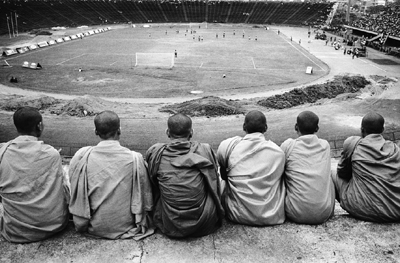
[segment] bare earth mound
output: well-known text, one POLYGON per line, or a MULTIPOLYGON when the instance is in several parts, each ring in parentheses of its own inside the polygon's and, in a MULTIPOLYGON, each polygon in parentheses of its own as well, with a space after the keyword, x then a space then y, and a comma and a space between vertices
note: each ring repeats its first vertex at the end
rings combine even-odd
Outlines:
POLYGON ((40 96, 30 97, 15 95, 10 95, 0 99, 0 109, 13 112, 19 108, 23 107, 28 106, 36 108, 42 112, 47 112, 51 114, 61 115, 78 116, 76 117, 94 116, 102 111, 111 109, 114 107, 114 103, 96 97, 90 96, 85 96, 76 98, 72 100, 59 100, 49 96, 40 96))
MULTIPOLYGON (((349 98, 358 96, 362 90, 368 87, 368 94, 374 95, 375 91, 369 89, 376 90, 385 89, 385 85, 398 81, 390 78, 379 76, 371 76, 371 80, 373 84, 363 76, 353 76, 345 75, 343 76, 336 76, 333 80, 326 83, 313 85, 302 88, 296 88, 288 92, 269 97, 258 101, 257 104, 268 108, 279 109, 289 108, 308 103, 314 103, 321 99, 330 99, 340 97, 342 101, 344 97, 349 98)), ((193 117, 205 116, 209 117, 224 116, 242 114, 246 112, 242 106, 243 102, 222 99, 214 96, 210 96, 192 100, 177 104, 170 105, 162 107, 159 111, 173 114, 178 112, 186 114, 193 117)))
POLYGON ((58 100, 52 97, 46 96, 40 96, 28 97, 16 95, 9 95, 11 96, 6 96, 0 99, 0 108, 7 111, 15 111, 20 108, 28 106, 36 108, 42 111, 54 105, 60 104, 60 100, 58 100))
POLYGON ((280 94, 258 101, 257 103, 262 106, 270 108, 279 109, 289 108, 303 104, 310 103, 315 103, 317 100, 325 98, 335 98, 337 95, 345 93, 355 93, 359 91, 364 88, 370 83, 365 77, 361 76, 351 76, 345 75, 343 76, 335 76, 334 80, 322 84, 312 85, 305 88, 296 88, 290 91, 280 95, 280 94))
MULTIPOLYGON (((180 103, 167 105, 160 108, 158 112, 165 112, 173 114, 179 112, 186 114, 193 117, 213 117, 245 114, 250 109, 257 105, 274 109, 280 109, 289 108, 308 103, 313 103, 317 102, 322 103, 321 99, 328 99, 335 98, 335 100, 340 101, 357 97, 364 98, 378 95, 389 88, 397 79, 374 75, 367 79, 360 76, 337 76, 331 81, 326 83, 310 86, 303 88, 297 88, 283 94, 273 96, 260 100, 255 105, 254 101, 234 100, 228 100, 214 96, 209 96, 180 103)), ((128 111, 131 118, 134 114, 138 110, 129 110, 132 106, 130 103, 124 104, 109 101, 93 96, 87 95, 70 100, 56 99, 52 97, 40 95, 34 96, 7 95, 0 98, 0 109, 12 112, 21 107, 26 106, 34 107, 45 113, 56 115, 64 115, 80 117, 93 116, 104 110, 114 110, 120 113, 128 111)), ((141 105, 140 112, 144 113, 146 111, 145 106, 141 105)), ((144 116, 149 114, 141 114, 144 116)))
POLYGON ((96 97, 85 95, 87 96, 80 97, 64 103, 65 104, 60 104, 53 107, 50 111, 50 113, 59 115, 66 114, 72 116, 82 117, 89 116, 93 116, 105 110, 112 108, 113 103, 96 97))
POLYGON ((166 112, 174 114, 178 112, 194 117, 204 116, 211 117, 232 115, 243 114, 246 112, 241 108, 240 103, 230 100, 228 100, 212 96, 197 99, 188 101, 182 103, 165 106, 159 109, 160 112, 166 112))

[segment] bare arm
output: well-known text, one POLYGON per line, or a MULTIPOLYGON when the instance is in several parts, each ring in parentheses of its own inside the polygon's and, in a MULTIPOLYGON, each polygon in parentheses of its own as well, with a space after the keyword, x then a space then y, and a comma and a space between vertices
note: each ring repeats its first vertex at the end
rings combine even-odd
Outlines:
POLYGON ((361 138, 357 136, 352 136, 345 140, 344 144, 343 145, 343 149, 340 160, 339 160, 337 169, 337 173, 338 177, 339 177, 346 180, 350 180, 352 177, 352 156, 356 146, 361 138))

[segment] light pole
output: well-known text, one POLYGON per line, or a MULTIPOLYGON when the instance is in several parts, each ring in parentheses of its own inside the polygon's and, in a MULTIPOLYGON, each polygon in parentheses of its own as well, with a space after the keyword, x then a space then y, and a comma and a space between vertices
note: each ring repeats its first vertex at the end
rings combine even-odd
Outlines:
POLYGON ((13 21, 12 12, 10 13, 11 15, 11 25, 12 29, 13 37, 15 37, 15 34, 13 21))
POLYGON ((15 17, 16 31, 16 32, 18 38, 18 25, 17 21, 18 15, 15 11, 15 17))
POLYGON ((7 23, 9 35, 9 36, 11 40, 11 33, 9 23, 9 18, 7 14, 6 15, 7 19, 7 23))

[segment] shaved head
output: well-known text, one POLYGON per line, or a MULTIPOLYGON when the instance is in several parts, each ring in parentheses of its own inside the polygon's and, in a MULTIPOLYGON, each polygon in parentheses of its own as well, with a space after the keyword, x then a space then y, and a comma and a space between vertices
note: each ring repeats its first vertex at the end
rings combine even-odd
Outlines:
POLYGON ((96 134, 102 139, 108 139, 114 137, 120 130, 120 120, 118 116, 115 112, 111 111, 104 111, 100 113, 95 117, 94 122, 96 130, 96 134))
POLYGON ((192 132, 192 122, 191 118, 186 115, 181 113, 177 113, 169 118, 167 123, 168 127, 168 131, 170 136, 176 138, 182 138, 191 136, 192 132))
POLYGON ((13 118, 14 124, 18 132, 18 133, 27 135, 33 133, 38 130, 38 126, 42 121, 42 116, 39 111, 35 108, 31 107, 24 107, 19 109, 14 113, 13 118))
POLYGON ((297 120, 297 127, 299 132, 303 135, 313 134, 318 131, 319 127, 318 128, 319 121, 319 117, 314 113, 310 111, 303 111, 298 115, 297 120))
POLYGON ((384 130, 384 118, 379 114, 374 112, 370 112, 363 117, 361 125, 361 129, 364 136, 365 136, 369 134, 381 134, 384 130))
POLYGON ((247 113, 243 126, 244 131, 249 134, 257 132, 264 133, 267 131, 267 121, 265 115, 261 112, 257 110, 254 110, 247 113))

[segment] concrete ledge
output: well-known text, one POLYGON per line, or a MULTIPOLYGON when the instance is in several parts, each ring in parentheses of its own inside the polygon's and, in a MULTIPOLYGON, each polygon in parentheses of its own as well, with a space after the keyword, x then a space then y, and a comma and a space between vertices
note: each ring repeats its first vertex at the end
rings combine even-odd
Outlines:
POLYGON ((107 240, 90 238, 76 233, 71 222, 66 230, 44 241, 27 244, 11 244, 0 237, 0 262, 137 262, 153 262, 157 263, 184 262, 283 262, 397 262, 400 257, 400 229, 398 224, 377 224, 357 220, 351 217, 336 204, 335 217, 320 225, 300 225, 288 222, 278 226, 264 227, 253 227, 235 224, 227 221, 223 221, 223 226, 215 233, 206 237, 177 240, 168 238, 159 232, 141 241, 127 240, 107 240))

